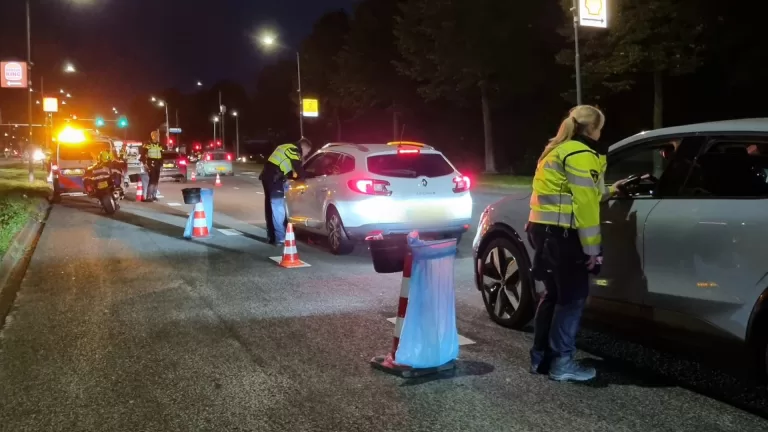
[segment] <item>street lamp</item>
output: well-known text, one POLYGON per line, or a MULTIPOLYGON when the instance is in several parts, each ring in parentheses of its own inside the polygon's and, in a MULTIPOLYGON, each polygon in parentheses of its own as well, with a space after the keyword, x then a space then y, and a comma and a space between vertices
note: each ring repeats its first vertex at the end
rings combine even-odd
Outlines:
POLYGON ((203 83, 201 81, 197 81, 196 84, 198 87, 202 87, 203 83))
POLYGON ((67 73, 75 73, 76 71, 76 69, 73 64, 69 63, 67 63, 64 68, 64 72, 67 73))
POLYGON ((164 100, 159 100, 155 97, 151 97, 150 100, 155 103, 159 107, 164 108, 165 112, 166 126, 166 145, 170 145, 170 128, 168 110, 168 105, 164 100))
POLYGON ((213 136, 214 146, 217 138, 216 131, 216 126, 220 119, 219 120, 219 116, 215 115, 212 117, 213 127, 213 136))
POLYGON ((239 159, 240 157, 239 148, 239 119, 238 112, 233 110, 232 115, 235 119, 236 123, 236 159, 240 160, 239 159))
MULTIPOLYGON (((296 50, 297 72, 297 84, 298 102, 300 133, 301 137, 304 137, 302 103, 301 76, 300 53, 296 50)), ((263 47, 269 49, 274 46, 278 46, 277 36, 271 33, 264 33, 259 39, 259 41, 263 47)))

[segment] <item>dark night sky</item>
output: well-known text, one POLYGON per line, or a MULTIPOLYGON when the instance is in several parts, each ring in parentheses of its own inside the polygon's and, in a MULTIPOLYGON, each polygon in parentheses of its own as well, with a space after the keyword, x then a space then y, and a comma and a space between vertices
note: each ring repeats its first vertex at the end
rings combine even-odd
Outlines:
MULTIPOLYGON (((262 65, 272 61, 277 55, 262 52, 251 42, 250 35, 264 27, 276 29, 286 47, 281 55, 289 55, 312 28, 314 21, 326 11, 341 8, 351 9, 356 0, 295 0, 291 1, 259 0, 32 0, 32 37, 33 61, 37 64, 33 74, 34 86, 38 85, 40 73, 44 75, 47 88, 63 86, 80 96, 99 104, 125 105, 135 95, 175 86, 183 91, 193 89, 198 79, 209 85, 220 79, 231 78, 251 88, 256 73, 262 65), (81 70, 76 76, 63 77, 60 71, 61 65, 69 59, 81 70)), ((26 56, 24 0, 0 0, 0 59, 22 59, 26 56)), ((8 104, 18 93, 9 95, 4 88, 0 93, 0 106, 6 114, 9 110, 8 104)))

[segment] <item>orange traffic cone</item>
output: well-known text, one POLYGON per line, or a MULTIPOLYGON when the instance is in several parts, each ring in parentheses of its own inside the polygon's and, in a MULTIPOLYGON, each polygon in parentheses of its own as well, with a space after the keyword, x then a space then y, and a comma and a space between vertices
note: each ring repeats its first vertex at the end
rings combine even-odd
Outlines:
POLYGON ((309 267, 310 265, 300 260, 298 254, 296 246, 296 242, 292 224, 290 222, 287 227, 284 247, 284 251, 282 257, 271 257, 269 258, 278 263, 281 267, 288 268, 294 268, 309 267))
POLYGON ((191 176, 190 180, 193 182, 197 181, 196 180, 196 171, 194 170, 192 171, 191 172, 191 176))
POLYGON ((217 186, 217 187, 222 185, 219 173, 218 172, 216 178, 215 182, 215 186, 217 186))
POLYGON ((137 202, 141 202, 144 200, 143 193, 143 183, 141 179, 137 182, 136 191, 136 197, 135 201, 137 202))
POLYGON ((192 238, 205 238, 209 237, 209 233, 208 228, 207 221, 204 208, 202 201, 195 204, 194 211, 193 223, 192 238))

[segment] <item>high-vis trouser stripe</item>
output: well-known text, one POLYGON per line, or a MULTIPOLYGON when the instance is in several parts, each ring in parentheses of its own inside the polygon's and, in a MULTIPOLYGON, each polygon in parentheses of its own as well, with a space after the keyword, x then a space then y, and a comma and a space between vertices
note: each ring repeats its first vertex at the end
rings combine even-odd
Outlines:
POLYGON ((559 226, 565 227, 569 227, 573 226, 572 214, 565 214, 554 212, 544 212, 536 210, 531 210, 529 217, 530 222, 538 222, 548 224, 555 224, 559 226))

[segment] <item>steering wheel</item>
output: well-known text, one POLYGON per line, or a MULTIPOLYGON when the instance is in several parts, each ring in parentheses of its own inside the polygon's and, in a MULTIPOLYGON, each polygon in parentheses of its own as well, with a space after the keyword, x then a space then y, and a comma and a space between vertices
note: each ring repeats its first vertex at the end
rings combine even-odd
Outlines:
POLYGON ((640 175, 633 175, 627 178, 622 184, 617 187, 618 191, 627 196, 631 195, 640 185, 646 182, 652 185, 658 184, 658 179, 654 176, 648 173, 640 175))

